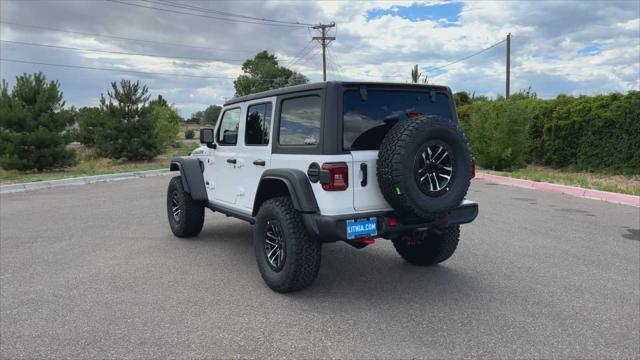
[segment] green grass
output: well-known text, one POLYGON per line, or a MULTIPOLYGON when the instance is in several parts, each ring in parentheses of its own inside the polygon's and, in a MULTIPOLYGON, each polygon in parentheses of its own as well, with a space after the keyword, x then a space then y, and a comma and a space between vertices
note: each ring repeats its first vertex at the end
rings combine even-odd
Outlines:
POLYGON ((595 173, 578 172, 569 170, 559 170, 535 166, 530 166, 526 168, 512 171, 488 171, 491 173, 515 178, 524 179, 540 182, 545 182, 576 186, 584 188, 634 195, 640 195, 640 176, 636 175, 631 176, 623 175, 615 175, 595 173))
POLYGON ((141 171, 163 169, 168 169, 169 162, 172 157, 189 155, 188 154, 199 145, 196 143, 179 143, 179 148, 170 147, 165 154, 161 155, 154 159, 149 161, 139 161, 123 162, 100 158, 92 158, 80 161, 76 166, 57 171, 35 172, 3 171, 0 174, 0 184, 15 183, 34 182, 78 177, 141 171))

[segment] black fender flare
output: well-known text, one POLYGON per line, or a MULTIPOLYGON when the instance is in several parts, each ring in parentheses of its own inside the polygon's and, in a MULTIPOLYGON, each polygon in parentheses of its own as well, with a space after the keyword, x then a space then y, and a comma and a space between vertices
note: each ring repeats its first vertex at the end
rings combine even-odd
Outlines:
POLYGON ((252 215, 256 216, 262 202, 271 197, 268 191, 269 183, 276 181, 284 183, 290 196, 295 209, 303 213, 318 213, 319 209, 311 184, 306 174, 302 171, 297 169, 277 168, 264 171, 261 177, 255 196, 252 215))
POLYGON ((186 192, 190 194, 193 200, 198 201, 208 201, 208 199, 203 174, 203 165, 199 158, 185 157, 178 157, 171 160, 170 169, 172 171, 180 171, 182 184, 186 192))

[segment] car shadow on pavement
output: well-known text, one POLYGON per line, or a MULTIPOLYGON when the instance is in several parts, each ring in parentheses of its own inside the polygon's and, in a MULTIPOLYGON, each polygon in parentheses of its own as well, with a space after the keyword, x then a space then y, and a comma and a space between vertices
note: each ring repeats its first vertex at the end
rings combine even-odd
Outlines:
MULTIPOLYGON (((388 240, 380 239, 374 245, 359 250, 341 242, 324 244, 320 271, 317 281, 309 288, 286 296, 295 299, 326 299, 338 297, 342 300, 356 300, 362 302, 383 302, 399 300, 410 301, 414 300, 421 303, 445 301, 449 303, 468 302, 469 297, 476 297, 491 291, 491 287, 483 284, 481 278, 468 271, 455 262, 455 253, 449 261, 439 265, 427 267, 419 267, 408 264, 397 254, 388 240)), ((255 266, 253 243, 253 226, 236 220, 227 222, 215 222, 207 224, 200 235, 196 239, 217 254, 224 253, 224 257, 232 257, 234 266, 229 271, 237 271, 261 281, 260 276, 255 266)), ((270 291, 264 284, 264 291, 270 291)))

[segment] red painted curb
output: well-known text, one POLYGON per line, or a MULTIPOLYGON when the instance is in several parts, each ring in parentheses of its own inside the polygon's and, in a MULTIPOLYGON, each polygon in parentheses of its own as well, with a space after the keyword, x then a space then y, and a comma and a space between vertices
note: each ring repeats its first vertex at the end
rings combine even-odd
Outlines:
POLYGON ((513 178, 486 173, 481 171, 476 171, 476 179, 485 180, 499 184, 537 190, 563 193, 577 197, 603 201, 640 207, 640 196, 637 196, 582 188, 573 186, 558 184, 543 182, 537 182, 529 180, 513 178))

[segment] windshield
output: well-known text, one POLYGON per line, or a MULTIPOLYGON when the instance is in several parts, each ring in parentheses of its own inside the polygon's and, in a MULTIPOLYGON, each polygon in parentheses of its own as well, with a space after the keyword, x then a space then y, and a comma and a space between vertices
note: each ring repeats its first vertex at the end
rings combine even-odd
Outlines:
POLYGON ((366 100, 362 100, 359 90, 349 90, 344 93, 343 102, 343 146, 345 150, 378 150, 384 137, 391 127, 398 121, 404 121, 412 116, 423 115, 436 115, 448 118, 452 118, 447 93, 436 92, 435 103, 431 99, 429 91, 371 90, 367 92, 366 100))

